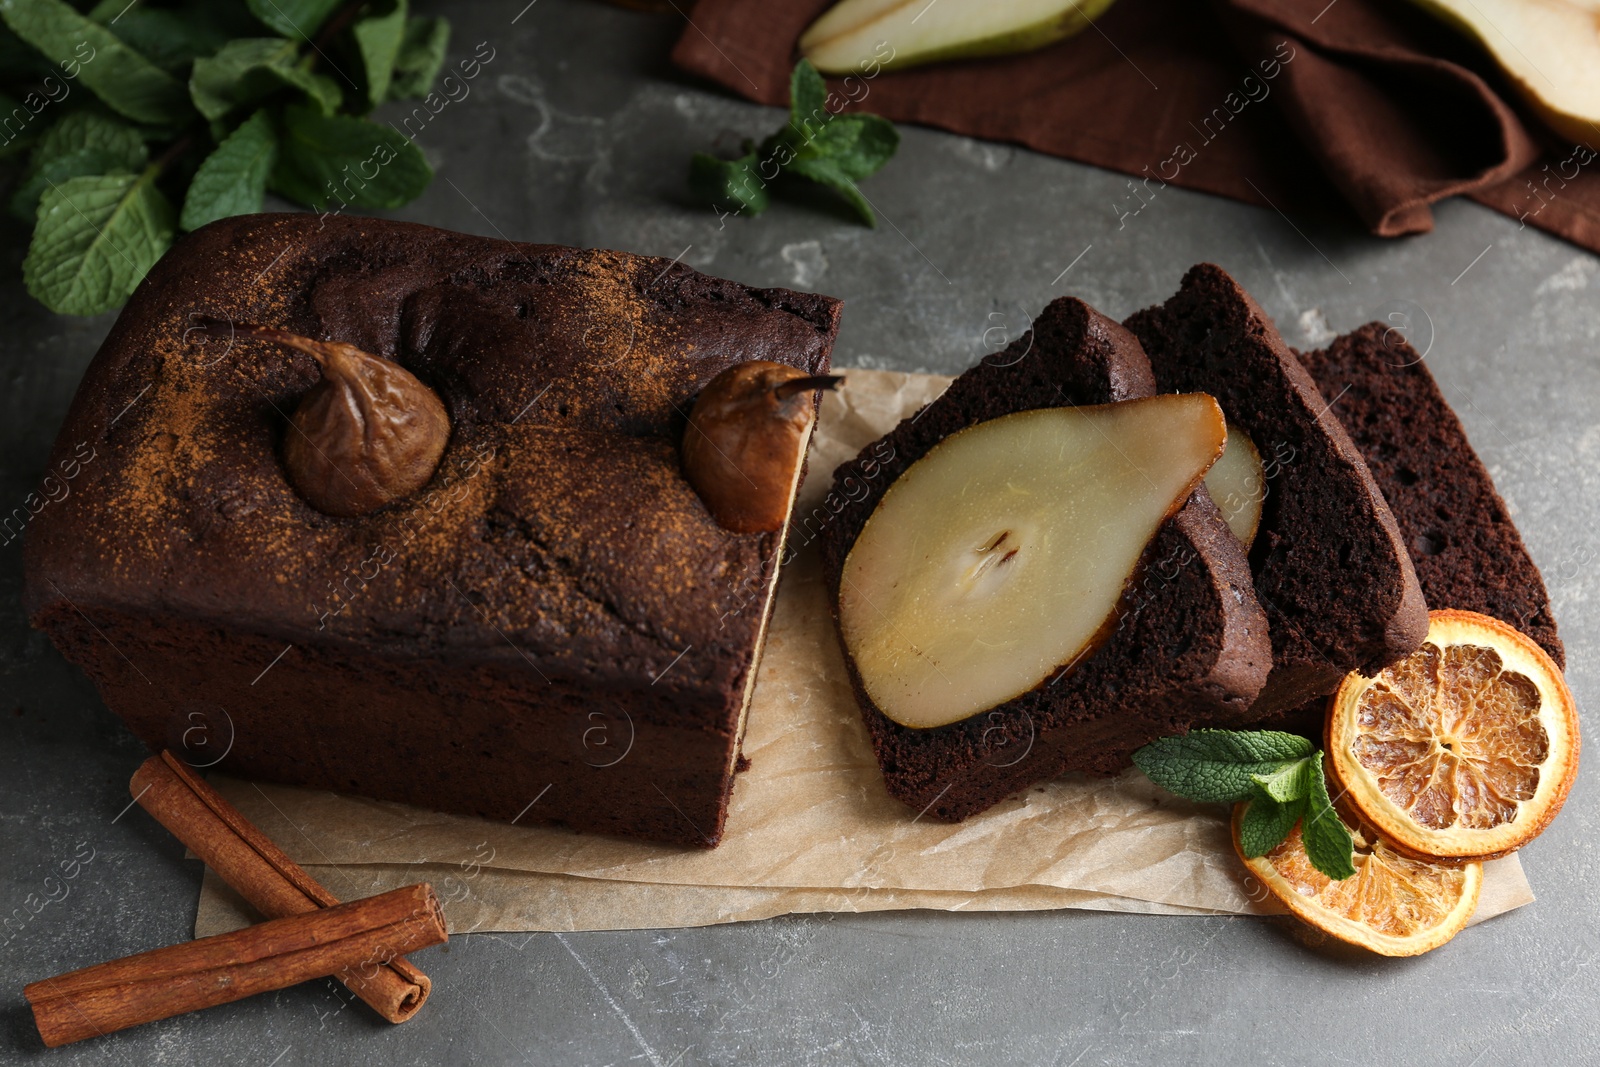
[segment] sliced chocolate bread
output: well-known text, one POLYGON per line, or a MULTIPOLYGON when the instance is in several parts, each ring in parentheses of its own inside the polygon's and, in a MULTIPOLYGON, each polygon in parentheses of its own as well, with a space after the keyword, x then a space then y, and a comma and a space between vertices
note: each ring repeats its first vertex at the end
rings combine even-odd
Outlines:
POLYGON ((1469 610, 1496 617, 1532 637, 1564 668, 1564 651, 1544 583, 1489 475, 1421 356, 1394 332, 1376 321, 1336 339, 1328 348, 1299 356, 1362 454, 1389 505, 1411 557, 1422 591, 1431 607, 1469 610))
MULTIPOLYGON (((1496 617, 1531 636, 1564 668, 1564 652, 1543 581, 1489 475, 1470 444, 1459 421, 1419 354, 1391 329, 1376 321, 1336 339, 1328 348, 1299 355, 1362 454, 1395 517, 1428 603, 1433 607, 1471 610, 1496 617)), ((1328 703, 1320 698, 1262 721, 1261 725, 1321 737, 1328 703)))
POLYGON ((1427 633, 1427 605, 1396 521, 1361 455, 1311 378, 1260 306, 1222 268, 1203 263, 1190 269, 1176 294, 1164 304, 1134 314, 1126 323, 1147 352, 1160 391, 1209 393, 1219 401, 1233 432, 1243 431, 1267 462, 1261 520, 1249 553, 1255 593, 1269 620, 1274 666, 1251 712, 1258 719, 1332 691, 1350 670, 1375 671, 1416 649, 1427 633))
MULTIPOLYGON (((1130 752, 1153 739, 1200 726, 1235 726, 1250 722, 1250 708, 1270 666, 1271 650, 1243 552, 1203 487, 1156 533, 1126 591, 1114 632, 1071 671, 987 712, 946 726, 924 729, 908 728, 887 718, 870 700, 848 650, 840 640, 855 692, 890 794, 929 816, 952 822, 979 812, 1029 786, 1073 769, 1109 775, 1128 765, 1130 752)), ((1137 340, 1123 328, 1075 298, 1061 298, 1044 309, 1030 333, 960 376, 941 397, 835 471, 835 497, 847 503, 820 538, 823 567, 836 614, 841 576, 847 556, 880 499, 898 476, 946 437, 976 423, 1029 409, 1106 403, 1154 394, 1155 381, 1137 340)))

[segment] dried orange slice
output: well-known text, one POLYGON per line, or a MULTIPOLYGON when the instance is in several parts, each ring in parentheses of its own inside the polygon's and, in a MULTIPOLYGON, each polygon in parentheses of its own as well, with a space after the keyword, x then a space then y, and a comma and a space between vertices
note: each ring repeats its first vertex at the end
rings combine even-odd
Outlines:
POLYGON ((1355 876, 1334 881, 1313 866, 1304 848, 1299 824, 1284 841, 1257 859, 1245 858, 1239 835, 1240 823, 1248 801, 1235 806, 1233 825, 1234 847, 1252 874, 1299 919, 1338 939, 1387 956, 1411 956, 1427 952, 1447 942, 1467 924, 1477 904, 1483 878, 1482 863, 1448 864, 1421 860, 1399 853, 1380 838, 1369 842, 1358 832, 1353 832, 1355 876))
POLYGON ((1432 611, 1428 635, 1420 650, 1371 677, 1349 674, 1334 696, 1327 724, 1326 746, 1332 777, 1355 814, 1398 848, 1415 856, 1447 859, 1490 858, 1513 851, 1539 834, 1561 808, 1577 773, 1580 743, 1576 705, 1559 669, 1537 643, 1500 621, 1471 611, 1432 611))

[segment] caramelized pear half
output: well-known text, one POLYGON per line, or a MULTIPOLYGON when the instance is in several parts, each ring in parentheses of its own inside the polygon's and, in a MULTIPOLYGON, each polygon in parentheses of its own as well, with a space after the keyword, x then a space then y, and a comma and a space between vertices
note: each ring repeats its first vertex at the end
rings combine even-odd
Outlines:
POLYGON ((860 533, 842 568, 839 611, 842 636, 870 698, 889 718, 907 727, 932 728, 962 720, 1015 698, 1076 664, 1112 631, 1125 585, 1162 522, 1180 508, 1225 448, 1225 420, 1214 399, 1203 394, 1157 396, 1107 405, 1029 410, 977 424, 949 436, 911 466, 888 489, 860 533))

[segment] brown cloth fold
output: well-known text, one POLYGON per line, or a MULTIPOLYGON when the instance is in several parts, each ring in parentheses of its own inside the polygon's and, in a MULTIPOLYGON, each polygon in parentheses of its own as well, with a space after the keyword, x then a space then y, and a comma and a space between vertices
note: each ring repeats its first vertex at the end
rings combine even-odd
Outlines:
MULTIPOLYGON (((1459 194, 1600 253, 1600 130, 1590 143, 1568 144, 1542 127, 1517 104, 1489 57, 1467 38, 1399 0, 1119 0, 1090 30, 1037 52, 830 81, 849 106, 985 139, 1006 141, 1135 176, 1128 205, 1133 209, 1166 183, 1289 211, 1314 210, 1342 202, 1376 235, 1398 236, 1432 229, 1431 203, 1459 194)), ((673 53, 677 65, 758 102, 783 106, 799 34, 832 0, 699 0, 673 53)))

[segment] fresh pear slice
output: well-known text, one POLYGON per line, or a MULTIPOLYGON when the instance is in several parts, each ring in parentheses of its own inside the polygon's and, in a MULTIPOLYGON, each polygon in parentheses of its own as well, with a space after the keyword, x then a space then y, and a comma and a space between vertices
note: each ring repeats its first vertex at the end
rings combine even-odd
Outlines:
POLYGON ((1515 89, 1551 128, 1564 137, 1583 144, 1594 144, 1600 127, 1600 0, 1415 0, 1421 6, 1477 39, 1508 75, 1515 89))
POLYGON ((1264 470, 1260 454, 1252 440, 1230 421, 1227 425, 1227 440, 1223 453, 1205 476, 1205 486, 1233 534, 1248 551, 1259 526, 1266 489, 1264 470))
POLYGON ((1217 403, 1207 394, 1171 394, 1106 405, 1030 410, 973 425, 946 438, 903 472, 882 497, 846 558, 841 577, 839 614, 842 637, 871 699, 890 719, 908 727, 929 728, 956 722, 1017 697, 1074 665, 1110 633, 1125 585, 1161 523, 1180 508, 1224 449, 1226 424, 1217 403))
POLYGON ((967 58, 1027 51, 1043 47, 1079 32, 1109 7, 1114 0, 907 0, 842 0, 813 23, 798 41, 801 52, 820 72, 840 75, 882 69, 896 69, 947 59, 967 58))

